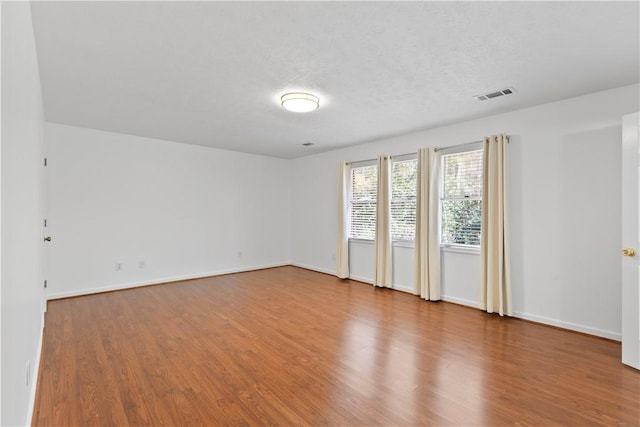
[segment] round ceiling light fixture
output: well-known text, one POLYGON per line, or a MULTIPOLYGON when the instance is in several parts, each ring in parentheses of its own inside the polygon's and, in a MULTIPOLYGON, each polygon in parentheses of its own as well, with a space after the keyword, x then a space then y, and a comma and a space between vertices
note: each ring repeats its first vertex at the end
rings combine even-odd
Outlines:
POLYGON ((281 103, 282 107, 289 111, 301 113, 314 111, 319 108, 319 98, 312 94, 301 92, 290 92, 281 96, 281 103))

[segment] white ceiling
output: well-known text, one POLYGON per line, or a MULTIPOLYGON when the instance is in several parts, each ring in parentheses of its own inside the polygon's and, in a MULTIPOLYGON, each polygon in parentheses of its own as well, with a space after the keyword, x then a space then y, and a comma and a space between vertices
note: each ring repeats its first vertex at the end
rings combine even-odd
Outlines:
POLYGON ((639 2, 100 2, 46 2, 31 3, 47 121, 278 157, 291 158, 621 86, 639 82, 639 2), (321 97, 321 109, 305 114, 287 112, 279 106, 279 95, 292 90, 311 91, 321 97), (514 85, 518 93, 480 103, 471 96, 514 85), (317 145, 307 148, 300 145, 310 140, 317 145))

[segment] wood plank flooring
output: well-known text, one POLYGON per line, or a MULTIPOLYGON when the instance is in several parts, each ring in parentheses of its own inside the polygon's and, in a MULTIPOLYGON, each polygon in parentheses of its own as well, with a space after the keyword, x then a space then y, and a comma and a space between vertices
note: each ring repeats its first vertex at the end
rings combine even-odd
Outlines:
POLYGON ((49 302, 33 425, 39 426, 124 425, 255 425, 369 426, 374 425, 640 425, 640 373, 620 363, 620 343, 513 319, 508 319, 448 303, 429 303, 415 296, 292 267, 270 269, 54 301, 49 302))

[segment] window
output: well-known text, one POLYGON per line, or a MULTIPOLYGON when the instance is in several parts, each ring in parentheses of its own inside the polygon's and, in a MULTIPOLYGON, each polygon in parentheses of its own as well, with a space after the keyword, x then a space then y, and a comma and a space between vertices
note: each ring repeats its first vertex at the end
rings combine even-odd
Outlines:
POLYGON ((371 240, 375 240, 376 220, 377 178, 377 164, 368 164, 360 166, 352 166, 351 170, 350 185, 349 210, 349 238, 358 239, 371 240))
POLYGON ((416 211, 417 160, 417 158, 407 159, 394 161, 392 165, 391 200, 391 224, 392 240, 396 240, 413 241, 415 237, 416 211))
POLYGON ((441 211, 441 244, 446 246, 457 245, 479 247, 481 238, 481 213, 482 189, 483 150, 474 149, 470 151, 466 151, 442 155, 442 182, 440 207, 441 211))
MULTIPOLYGON (((390 220, 392 240, 397 241, 413 241, 415 237, 416 207, 417 161, 414 155, 407 155, 399 158, 392 163, 390 220)), ((350 180, 349 215, 349 239, 375 240, 376 222, 377 180, 377 165, 370 162, 360 162, 352 166, 350 180)))

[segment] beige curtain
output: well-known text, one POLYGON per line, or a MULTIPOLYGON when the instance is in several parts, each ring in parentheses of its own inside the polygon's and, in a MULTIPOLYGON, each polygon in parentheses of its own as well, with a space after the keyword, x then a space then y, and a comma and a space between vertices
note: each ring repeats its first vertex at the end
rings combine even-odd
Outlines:
POLYGON ((377 196, 376 219, 375 254, 375 271, 374 286, 388 287, 392 286, 392 249, 390 224, 391 160, 389 156, 382 156, 378 158, 377 167, 378 181, 377 196))
POLYGON ((348 245, 347 219, 348 213, 348 192, 350 181, 350 165, 346 162, 341 162, 339 166, 338 177, 338 197, 337 204, 338 210, 337 225, 336 272, 337 277, 342 278, 349 278, 349 272, 348 245))
POLYGON ((482 203, 482 217, 481 270, 482 274, 480 298, 480 307, 490 313, 497 312, 501 315, 512 315, 508 227, 507 215, 506 164, 506 155, 508 139, 507 135, 496 135, 484 138, 483 198, 482 203))
POLYGON ((439 300, 441 296, 440 263, 440 227, 438 218, 439 204, 439 183, 440 155, 433 147, 418 150, 417 191, 416 218, 415 253, 414 286, 415 293, 427 300, 439 300))

